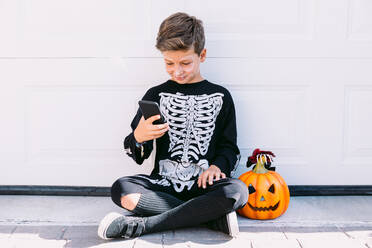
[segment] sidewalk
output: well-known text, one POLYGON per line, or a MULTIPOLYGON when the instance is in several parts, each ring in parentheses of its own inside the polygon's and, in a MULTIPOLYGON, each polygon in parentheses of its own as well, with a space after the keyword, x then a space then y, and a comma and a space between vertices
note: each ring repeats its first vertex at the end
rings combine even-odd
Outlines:
POLYGON ((190 228, 145 235, 135 239, 108 241, 100 240, 97 236, 97 227, 100 220, 107 212, 114 211, 123 213, 122 209, 114 205, 109 197, 39 196, 8 196, 0 195, 0 248, 17 247, 111 247, 130 248, 181 247, 221 247, 268 248, 273 247, 300 248, 343 247, 352 248, 357 247, 372 248, 372 196, 340 196, 292 197, 287 212, 282 216, 273 220, 259 221, 239 217, 240 235, 236 238, 231 238, 225 234, 202 228, 190 228))

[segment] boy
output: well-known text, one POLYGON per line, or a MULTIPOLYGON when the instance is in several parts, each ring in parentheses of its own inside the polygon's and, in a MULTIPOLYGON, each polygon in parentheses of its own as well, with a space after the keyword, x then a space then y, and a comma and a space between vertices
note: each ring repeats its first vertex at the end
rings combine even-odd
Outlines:
POLYGON ((142 174, 120 178, 112 184, 111 195, 113 202, 119 206, 132 212, 136 216, 126 216, 116 213, 110 213, 103 218, 98 229, 98 235, 104 239, 137 237, 143 234, 185 227, 203 225, 235 237, 239 230, 235 211, 245 205, 248 199, 248 189, 242 181, 228 177, 238 163, 240 155, 236 142, 236 123, 233 99, 227 89, 203 79, 199 67, 206 57, 204 31, 201 21, 184 13, 175 13, 163 21, 159 29, 156 47, 162 52, 166 65, 166 69, 171 79, 164 83, 149 89, 142 99, 157 102, 167 123, 155 125, 151 123, 161 116, 153 116, 145 120, 139 108, 131 124, 133 131, 124 139, 124 147, 128 155, 140 164, 148 158, 153 149, 153 140, 156 139, 156 155, 154 168, 150 176, 142 174))

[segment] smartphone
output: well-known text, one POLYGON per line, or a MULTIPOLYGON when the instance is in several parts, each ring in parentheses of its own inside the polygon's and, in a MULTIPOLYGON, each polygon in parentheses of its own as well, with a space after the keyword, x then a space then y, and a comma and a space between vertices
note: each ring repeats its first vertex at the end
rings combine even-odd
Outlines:
POLYGON ((156 115, 160 115, 161 118, 157 120, 154 121, 153 124, 161 124, 165 123, 165 119, 161 114, 159 106, 157 102, 151 101, 141 100, 138 102, 142 113, 145 119, 147 119, 152 116, 156 115))

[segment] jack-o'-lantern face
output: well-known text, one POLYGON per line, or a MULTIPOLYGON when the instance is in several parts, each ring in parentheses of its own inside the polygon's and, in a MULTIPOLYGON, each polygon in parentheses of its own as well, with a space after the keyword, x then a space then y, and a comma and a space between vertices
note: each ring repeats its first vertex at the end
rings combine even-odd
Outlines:
POLYGON ((279 174, 273 171, 269 171, 264 174, 258 174, 250 171, 238 177, 247 185, 249 192, 249 196, 247 204, 242 208, 238 210, 239 214, 252 219, 272 219, 276 218, 284 213, 288 207, 290 197, 288 188, 286 184, 279 174))
POLYGON ((249 188, 249 193, 250 195, 255 194, 259 194, 256 196, 250 196, 249 199, 250 199, 247 203, 251 210, 254 211, 275 211, 278 207, 280 203, 280 201, 279 194, 276 194, 275 187, 276 189, 274 182, 266 191, 262 190, 259 192, 257 192, 252 184, 249 185, 248 190, 249 188), (258 197, 258 203, 256 200, 258 197))

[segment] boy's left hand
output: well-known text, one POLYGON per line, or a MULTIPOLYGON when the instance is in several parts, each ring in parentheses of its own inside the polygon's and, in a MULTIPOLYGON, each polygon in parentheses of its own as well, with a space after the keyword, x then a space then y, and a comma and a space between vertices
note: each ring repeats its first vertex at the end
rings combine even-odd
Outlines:
POLYGON ((226 178, 226 176, 218 167, 214 165, 210 165, 210 167, 201 174, 198 179, 198 187, 200 187, 202 186, 205 190, 206 186, 208 180, 209 185, 211 185, 213 184, 213 180, 215 177, 216 181, 220 180, 220 178, 226 178))

